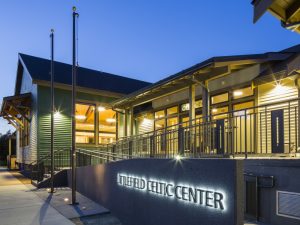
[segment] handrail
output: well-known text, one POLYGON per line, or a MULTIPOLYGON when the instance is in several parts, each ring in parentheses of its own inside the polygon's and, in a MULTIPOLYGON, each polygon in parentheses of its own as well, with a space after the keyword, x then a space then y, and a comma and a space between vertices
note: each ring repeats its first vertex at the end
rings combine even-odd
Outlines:
MULTIPOLYGON (((183 122, 178 123, 174 125, 165 127, 165 128, 156 129, 155 131, 146 132, 142 134, 138 134, 130 136, 124 137, 119 138, 119 140, 112 143, 109 144, 116 144, 120 139, 120 141, 129 140, 135 138, 152 134, 155 132, 163 132, 169 130, 173 127, 179 127, 185 124, 189 124, 190 122, 199 121, 204 118, 206 118, 203 116, 198 118, 197 118, 183 122)), ((264 104, 256 106, 250 107, 244 109, 238 110, 232 110, 227 112, 219 113, 213 115, 209 115, 207 118, 215 117, 217 116, 224 115, 229 114, 227 115, 232 115, 237 112, 243 111, 247 111, 252 109, 265 108, 269 106, 274 106, 282 104, 289 104, 290 102, 299 101, 300 101, 300 98, 295 98, 288 100, 284 100, 273 103, 264 104)), ((215 122, 210 120, 210 121, 203 122, 200 124, 211 124, 215 122)), ((196 124, 195 123, 191 123, 194 124, 191 126, 196 126, 196 124)))

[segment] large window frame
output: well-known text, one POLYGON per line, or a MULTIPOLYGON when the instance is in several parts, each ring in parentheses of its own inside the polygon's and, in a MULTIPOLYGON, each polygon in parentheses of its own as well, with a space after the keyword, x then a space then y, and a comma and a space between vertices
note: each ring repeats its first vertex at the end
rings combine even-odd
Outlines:
MULTIPOLYGON (((91 106, 93 107, 93 111, 94 117, 93 131, 89 130, 78 129, 77 126, 77 119, 75 123, 75 128, 76 144, 91 145, 95 145, 96 143, 96 139, 97 137, 96 132, 96 128, 97 124, 96 120, 97 116, 96 118, 97 106, 95 103, 85 102, 77 101, 75 107, 75 109, 77 105, 82 105, 91 106), (77 139, 77 133, 81 133, 79 132, 92 133, 93 133, 93 141, 91 142, 78 142, 77 139)), ((87 138, 89 138, 88 135, 87 138)), ((76 113, 75 116, 76 118, 76 113)))

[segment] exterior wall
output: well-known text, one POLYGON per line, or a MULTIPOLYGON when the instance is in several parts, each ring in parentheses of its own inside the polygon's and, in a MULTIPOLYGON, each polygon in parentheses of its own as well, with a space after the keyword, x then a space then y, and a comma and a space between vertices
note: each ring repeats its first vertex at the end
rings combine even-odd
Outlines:
POLYGON ((262 145, 257 147, 259 152, 267 153, 271 153, 271 132, 267 132, 267 137, 264 131, 271 131, 271 111, 279 109, 284 109, 284 139, 285 147, 284 151, 285 153, 289 152, 290 148, 289 143, 293 145, 296 143, 296 133, 298 117, 298 101, 293 101, 289 103, 288 101, 293 99, 298 98, 298 88, 293 78, 286 78, 280 81, 280 87, 275 82, 271 82, 264 84, 258 86, 258 93, 257 102, 258 106, 262 105, 271 104, 282 101, 287 101, 284 103, 259 109, 259 116, 261 116, 261 120, 258 120, 257 127, 262 128, 258 130, 258 140, 262 140, 262 145), (289 137, 293 137, 290 141, 289 137))
MULTIPOLYGON (((55 114, 54 123, 55 128, 54 139, 54 150, 66 150, 70 149, 71 145, 71 91, 67 90, 59 89, 55 88, 55 108, 59 113, 55 114)), ((38 86, 38 157, 40 158, 50 153, 50 106, 50 88, 43 86, 38 86)), ((115 98, 103 96, 95 94, 95 95, 79 92, 77 94, 77 102, 102 103, 109 103, 115 99, 115 98)), ((86 148, 92 147, 96 145, 80 145, 86 148)))
MULTIPOLYGON (((243 225, 243 160, 217 159, 184 159, 179 162, 174 160, 166 159, 132 159, 130 160, 123 160, 115 162, 77 168, 77 186, 78 191, 109 209, 125 225, 156 225, 160 224, 167 225, 189 225, 210 224, 219 225, 221 220, 223 225, 243 225), (215 206, 207 207, 211 202, 211 198, 202 199, 198 194, 197 201, 193 200, 180 194, 180 189, 186 188, 186 193, 196 187, 205 190, 209 190, 223 193, 224 205, 223 210, 215 206), (126 176, 127 175, 144 179, 144 187, 139 186, 134 180, 121 184, 120 175, 126 176), (174 188, 169 188, 168 194, 164 192, 166 182, 174 188), (161 183, 157 185, 156 181, 161 183), (203 223, 198 221, 206 221, 203 223)), ((69 185, 71 184, 70 171, 68 169, 68 177, 69 185)), ((206 195, 202 192, 201 196, 206 195)))
POLYGON ((36 160, 37 158, 37 86, 36 84, 32 84, 32 80, 28 73, 24 70, 22 76, 22 81, 20 90, 20 94, 29 93, 31 92, 32 99, 31 106, 31 120, 29 130, 29 137, 30 137, 28 146, 20 147, 20 133, 17 129, 17 142, 16 140, 17 146, 16 152, 17 154, 17 162, 20 163, 28 164, 36 160))
MULTIPOLYGON (((264 159, 253 160, 249 159, 244 161, 244 171, 247 173, 251 173, 255 175, 274 176, 275 186, 272 188, 259 188, 259 220, 268 224, 277 225, 296 225, 300 224, 300 220, 290 218, 276 215, 276 191, 283 191, 300 193, 300 160, 292 159, 291 160, 285 159, 272 160, 270 159, 262 160, 264 159)), ((294 205, 293 206, 293 201, 289 201, 285 208, 290 209, 290 213, 295 212, 299 209, 299 203, 294 205)), ((268 181, 261 178, 259 184, 264 185, 268 185, 268 181)))

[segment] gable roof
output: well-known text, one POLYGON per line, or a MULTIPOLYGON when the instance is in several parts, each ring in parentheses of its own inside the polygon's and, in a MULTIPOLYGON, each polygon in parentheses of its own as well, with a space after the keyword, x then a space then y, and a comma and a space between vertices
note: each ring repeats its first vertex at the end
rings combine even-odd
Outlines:
MULTIPOLYGON (((85 68, 81 67, 78 67, 77 72, 77 86, 85 88, 106 91, 123 94, 128 94, 145 87, 151 84, 151 83, 134 79, 112 74, 108 73, 85 68)), ((27 70, 33 81, 46 81, 50 82, 50 66, 51 61, 46 59, 19 53, 19 60, 23 67, 27 70)), ((72 65, 55 61, 54 66, 54 82, 63 84, 70 85, 72 84, 72 65)), ((22 69, 18 67, 16 87, 15 94, 18 94, 19 89, 21 84, 20 79, 22 69)))

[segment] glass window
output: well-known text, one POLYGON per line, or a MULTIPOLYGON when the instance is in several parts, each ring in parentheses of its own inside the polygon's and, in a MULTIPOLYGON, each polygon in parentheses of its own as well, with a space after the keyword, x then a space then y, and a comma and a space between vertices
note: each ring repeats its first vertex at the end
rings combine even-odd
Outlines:
POLYGON ((137 133, 140 134, 151 132, 153 131, 154 124, 154 120, 153 115, 152 113, 147 113, 137 118, 137 133))
MULTIPOLYGON (((248 101, 250 102, 247 102, 236 104, 233 106, 233 110, 237 112, 234 112, 234 114, 235 116, 244 115, 245 113, 246 112, 242 109, 245 109, 250 108, 254 106, 254 102, 252 101, 248 101)), ((248 114, 253 113, 253 109, 248 109, 250 110, 246 110, 247 115, 248 114)))
POLYGON ((254 95, 253 94, 253 89, 250 87, 245 87, 247 88, 238 89, 233 91, 233 98, 235 99, 239 99, 245 97, 254 95))
POLYGON ((174 125, 177 125, 178 124, 178 117, 169 118, 167 119, 167 126, 170 127, 171 130, 172 128, 175 129, 175 126, 174 125), (174 126, 174 127, 171 127, 171 126, 174 126))
POLYGON ((155 121, 155 130, 157 130, 165 128, 165 119, 162 119, 155 121))
MULTIPOLYGON (((182 112, 187 111, 190 109, 189 104, 190 103, 186 103, 181 105, 181 110, 182 112)), ((198 109, 196 108, 201 108, 202 106, 202 100, 199 100, 195 101, 195 108, 198 109)))
POLYGON ((229 106, 224 106, 226 107, 212 108, 211 113, 212 115, 217 115, 215 116, 213 116, 213 119, 223 119, 227 117, 228 107, 229 106), (219 115, 216 114, 221 114, 219 115))
POLYGON ((163 110, 155 112, 155 119, 156 119, 160 118, 165 117, 165 112, 166 111, 163 110))
POLYGON ((76 104, 76 111, 75 115, 76 123, 76 142, 79 143, 83 143, 87 144, 91 143, 95 143, 95 107, 94 105, 82 104, 76 104))
POLYGON ((216 95, 211 97, 211 103, 214 104, 220 103, 228 101, 228 94, 227 92, 219 95, 216 95))
POLYGON ((178 107, 176 106, 174 107, 168 108, 167 111, 167 115, 170 115, 178 113, 178 107))
POLYGON ((106 109, 102 107, 100 108, 99 106, 98 110, 99 116, 99 144, 105 144, 112 143, 116 141, 116 112, 111 109, 106 109))

